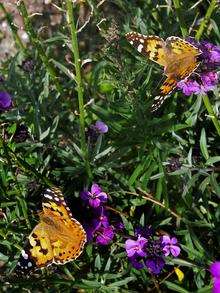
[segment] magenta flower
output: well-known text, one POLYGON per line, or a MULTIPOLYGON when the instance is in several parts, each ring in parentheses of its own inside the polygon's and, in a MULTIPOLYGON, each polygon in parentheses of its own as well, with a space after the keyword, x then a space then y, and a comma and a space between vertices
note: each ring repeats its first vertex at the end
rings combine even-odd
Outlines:
POLYGON ((212 263, 210 267, 210 271, 213 278, 213 284, 212 293, 219 293, 220 291, 220 261, 215 261, 217 262, 212 263))
POLYGON ((103 190, 101 188, 98 184, 93 184, 91 188, 91 191, 83 191, 81 194, 81 198, 86 201, 88 201, 88 202, 91 207, 96 208, 100 206, 101 204, 106 202, 108 197, 106 193, 101 191, 103 190))
POLYGON ((180 248, 177 244, 177 239, 174 237, 170 238, 168 235, 164 235, 162 238, 162 245, 164 245, 163 250, 165 256, 169 256, 167 255, 171 254, 175 257, 177 257, 180 253, 180 248))
POLYGON ((112 240, 114 236, 114 234, 113 227, 111 226, 107 226, 109 227, 104 227, 98 228, 100 229, 96 232, 98 236, 97 235, 96 242, 97 244, 104 245, 108 245, 112 240))
POLYGON ((204 59, 206 59, 207 62, 212 63, 220 63, 220 46, 215 45, 206 41, 204 41, 200 43, 200 49, 202 50, 204 59))
POLYGON ((0 111, 4 111, 9 109, 12 105, 12 99, 9 93, 2 91, 0 91, 0 111))
POLYGON ((194 93, 197 94, 200 92, 200 86, 197 81, 191 80, 185 80, 178 82, 177 86, 178 86, 186 96, 189 96, 194 93))
POLYGON ((165 256, 170 255, 176 257, 180 254, 180 248, 177 244, 177 239, 174 237, 170 238, 169 236, 158 237, 152 227, 148 226, 146 227, 139 227, 135 229, 135 235, 136 239, 130 239, 126 240, 125 245, 126 252, 129 260, 134 268, 139 269, 147 268, 151 273, 156 275, 161 272, 165 265, 165 256))
POLYGON ((125 244, 125 248, 127 253, 127 256, 130 258, 137 255, 142 257, 146 256, 146 252, 143 251, 144 248, 146 243, 147 243, 147 239, 143 237, 139 237, 136 241, 131 239, 126 240, 125 244))
POLYGON ((104 122, 100 121, 96 121, 96 122, 95 124, 90 126, 92 129, 101 134, 107 133, 108 131, 108 127, 104 122))
POLYGON ((201 82, 202 80, 201 90, 204 90, 202 91, 207 92, 214 89, 218 82, 218 76, 217 72, 209 72, 201 74, 201 82))
POLYGON ((194 93, 194 94, 198 94, 205 93, 209 91, 214 89, 218 82, 218 74, 215 72, 211 72, 213 71, 209 72, 203 73, 200 75, 200 82, 199 82, 195 80, 189 80, 181 81, 178 83, 178 87, 182 90, 185 95, 188 96, 194 93))

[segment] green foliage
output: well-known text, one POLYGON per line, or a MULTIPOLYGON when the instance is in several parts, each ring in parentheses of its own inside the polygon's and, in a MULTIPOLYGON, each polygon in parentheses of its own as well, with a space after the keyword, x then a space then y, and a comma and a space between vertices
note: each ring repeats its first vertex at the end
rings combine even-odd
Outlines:
MULTIPOLYGON (((75 289, 79 292, 144 292, 151 289, 157 292, 210 292, 211 277, 207 269, 211 262, 219 258, 220 235, 219 231, 220 211, 219 205, 220 189, 220 144, 219 135, 201 97, 185 97, 180 93, 172 94, 158 116, 150 114, 150 106, 161 81, 162 70, 139 55, 127 42, 124 37, 125 33, 132 30, 149 35, 157 35, 161 37, 189 35, 200 37, 216 44, 220 42, 219 22, 220 15, 213 2, 205 1, 144 1, 116 0, 99 2, 91 0, 74 5, 74 19, 78 19, 82 6, 88 13, 94 10, 86 26, 77 34, 81 64, 78 70, 74 31, 70 31, 72 22, 66 22, 66 3, 57 2, 63 17, 62 25, 56 28, 51 36, 40 37, 35 29, 34 17, 29 17, 22 0, 18 6, 31 42, 26 49, 21 43, 14 26, 13 34, 19 46, 18 54, 1 63, 1 73, 6 79, 0 86, 13 96, 13 108, 7 112, 1 113, 0 168, 0 196, 1 200, 0 229, 0 247, 1 289, 8 292, 21 292, 25 289, 34 292, 71 292, 75 289), (13 278, 13 270, 26 238, 38 219, 37 213, 41 208, 41 191, 46 187, 55 185, 61 187, 75 214, 82 222, 85 215, 78 215, 74 201, 79 199, 79 193, 93 182, 98 182, 110 196, 109 206, 122 218, 127 234, 132 235, 134 227, 141 223, 177 236, 183 252, 179 258, 171 261, 166 271, 158 276, 153 276, 145 270, 138 271, 131 267, 126 257, 124 246, 126 238, 122 235, 117 235, 109 246, 104 248, 89 244, 80 258, 64 266, 53 266, 38 274, 37 282, 35 276, 25 280, 13 278), (88 143, 87 128, 98 119, 108 124, 109 130, 94 143, 88 143), (25 141, 16 141, 16 131, 20 125, 26 125, 30 133, 25 141), (22 67, 22 62, 27 59, 34 60, 34 69, 27 73, 22 67), (172 266, 179 267, 186 275, 180 284, 172 266), (179 165, 173 168, 174 163, 179 165)), ((219 94, 218 89, 210 97, 212 107, 217 111, 219 107, 219 94)))

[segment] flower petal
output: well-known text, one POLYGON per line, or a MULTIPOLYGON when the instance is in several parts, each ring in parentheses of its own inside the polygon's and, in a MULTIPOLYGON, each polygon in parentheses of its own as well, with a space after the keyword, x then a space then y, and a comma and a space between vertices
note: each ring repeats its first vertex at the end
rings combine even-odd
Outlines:
POLYGON ((181 250, 179 246, 172 245, 170 248, 170 251, 173 256, 176 257, 179 255, 181 250))
POLYGON ((177 242, 178 242, 176 237, 172 237, 170 243, 173 244, 177 244, 177 242))
POLYGON ((163 235, 162 240, 162 244, 170 244, 171 241, 169 236, 167 235, 163 235))
POLYGON ((94 208, 96 208, 100 206, 100 200, 97 198, 93 199, 92 197, 90 200, 89 198, 89 205, 94 208))
POLYGON ((100 186, 98 184, 94 183, 93 185, 92 183, 91 192, 91 193, 97 195, 102 192, 102 190, 100 186))
POLYGON ((215 277, 220 279, 220 261, 215 261, 217 262, 212 263, 210 267, 210 271, 212 275, 212 277, 215 277))

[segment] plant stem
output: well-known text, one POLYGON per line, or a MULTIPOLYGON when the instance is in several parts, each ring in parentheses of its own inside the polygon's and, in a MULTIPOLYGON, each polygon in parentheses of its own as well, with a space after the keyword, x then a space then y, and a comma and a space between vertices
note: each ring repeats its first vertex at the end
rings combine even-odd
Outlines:
POLYGON ((18 9, 22 16, 24 21, 25 30, 26 30, 29 36, 31 41, 36 48, 38 52, 40 57, 46 68, 46 69, 54 82, 55 85, 58 92, 60 93, 62 92, 62 88, 59 82, 58 81, 56 71, 54 67, 50 62, 47 55, 46 54, 44 49, 41 44, 41 40, 38 37, 36 33, 33 28, 31 21, 30 21, 26 7, 24 3, 24 1, 19 1, 17 5, 18 5, 18 9))
POLYGON ((140 196, 146 200, 152 202, 157 205, 167 210, 172 216, 176 217, 178 221, 182 220, 181 216, 174 212, 159 201, 153 198, 152 195, 146 192, 141 189, 139 189, 140 192, 144 194, 145 195, 139 195, 138 193, 132 192, 127 192, 125 193, 137 196, 140 196))
POLYGON ((187 28, 185 24, 185 21, 182 14, 181 9, 180 1, 178 0, 173 0, 173 3, 176 11, 177 17, 179 21, 180 27, 182 34, 183 37, 186 37, 187 36, 187 32, 188 32, 187 28))
POLYGON ((198 31, 197 29, 196 37, 195 35, 196 40, 199 40, 201 37, 205 28, 207 25, 215 8, 217 8, 217 2, 216 0, 212 0, 207 11, 205 16, 200 25, 198 31))
POLYGON ((220 136, 220 123, 217 118, 213 110, 212 106, 208 97, 208 95, 204 95, 203 93, 202 97, 203 101, 208 112, 210 117, 211 117, 211 118, 219 136, 220 136))
POLYGON ((76 74, 76 78, 75 79, 77 84, 78 100, 79 108, 80 130, 80 135, 81 151, 82 149, 85 165, 86 171, 89 178, 90 179, 92 179, 92 175, 89 162, 88 154, 88 150, 86 142, 85 131, 85 119, 84 110, 83 91, 83 87, 82 83, 81 70, 79 52, 77 37, 77 33, 74 21, 72 0, 66 0, 67 18, 67 22, 70 30, 71 36, 71 41, 72 49, 74 57, 74 62, 76 74))
POLYGON ((8 24, 11 30, 15 43, 20 50, 25 51, 26 51, 26 49, 19 36, 17 32, 18 30, 16 26, 14 25, 13 20, 11 14, 7 12, 3 4, 4 3, 0 3, 0 8, 3 12, 4 13, 8 24))

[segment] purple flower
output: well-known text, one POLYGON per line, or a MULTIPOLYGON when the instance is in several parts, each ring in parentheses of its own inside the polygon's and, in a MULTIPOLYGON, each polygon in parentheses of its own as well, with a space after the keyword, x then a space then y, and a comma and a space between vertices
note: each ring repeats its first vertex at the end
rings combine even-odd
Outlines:
POLYGON ((151 236, 153 235, 153 229, 150 227, 137 227, 135 230, 135 236, 138 237, 143 237, 147 239, 151 236))
POLYGON ((218 75, 216 72, 210 71, 212 72, 206 72, 201 74, 200 76, 200 80, 198 81, 189 79, 189 80, 180 81, 178 84, 178 86, 183 92, 186 96, 188 96, 194 93, 196 94, 205 93, 209 91, 214 89, 218 82, 218 75))
POLYGON ((201 54, 203 55, 202 57, 209 63, 213 63, 220 64, 220 46, 215 45, 206 41, 202 41, 200 44, 200 49, 201 49, 203 53, 201 54))
POLYGON ((140 257, 130 257, 132 258, 128 258, 132 265, 135 269, 139 270, 144 268, 144 263, 142 258, 140 257))
POLYGON ((2 91, 0 91, 0 111, 4 111, 9 109, 12 105, 12 99, 9 93, 2 91))
POLYGON ((158 256, 150 258, 149 257, 146 261, 146 265, 150 272, 154 274, 159 274, 163 268, 165 264, 165 262, 163 258, 158 256))
POLYGON ((186 96, 189 96, 194 93, 197 94, 200 92, 200 86, 197 81, 189 80, 185 80, 178 82, 177 86, 181 89, 186 96))
POLYGON ((103 208, 105 207, 100 207, 96 209, 96 211, 97 217, 92 221, 92 225, 94 228, 96 230, 100 228, 102 226, 106 228, 106 227, 110 226, 108 218, 108 215, 105 209, 103 208))
POLYGON ((101 134, 107 133, 108 131, 108 127, 104 122, 100 121, 96 121, 96 122, 95 124, 90 126, 92 129, 101 134))
POLYGON ((126 253, 127 251, 127 256, 130 258, 137 255, 142 257, 146 256, 146 252, 144 252, 145 244, 147 243, 147 239, 146 239, 143 237, 139 237, 136 241, 131 239, 126 240, 125 245, 126 253))
POLYGON ((106 202, 108 197, 106 193, 102 192, 102 191, 101 187, 97 184, 93 184, 91 188, 91 191, 83 191, 81 194, 81 198, 86 201, 88 201, 90 207, 96 208, 100 206, 101 204, 106 202))
POLYGON ((95 231, 94 227, 88 224, 84 224, 84 226, 87 236, 87 241, 90 242, 93 240, 94 235, 95 231))
POLYGON ((124 222, 119 221, 119 222, 114 223, 114 227, 117 232, 122 232, 125 228, 125 227, 123 223, 124 222))
POLYGON ((214 89, 215 85, 216 86, 218 82, 218 76, 217 72, 209 72, 201 74, 201 79, 202 83, 201 87, 201 91, 207 92, 214 89))
POLYGON ((109 227, 103 227, 99 228, 99 230, 95 233, 98 235, 96 239, 96 243, 102 245, 106 245, 110 243, 108 242, 111 242, 114 236, 114 234, 113 227, 111 226, 107 226, 109 227))
POLYGON ((213 278, 213 284, 212 293, 219 293, 220 291, 220 261, 215 261, 217 262, 212 263, 210 267, 210 271, 213 278))
POLYGON ((168 235, 164 235, 162 238, 162 244, 164 245, 163 250, 165 256, 169 256, 167 255, 171 254, 175 257, 177 257, 180 253, 180 248, 177 244, 177 239, 174 237, 170 238, 168 235))

